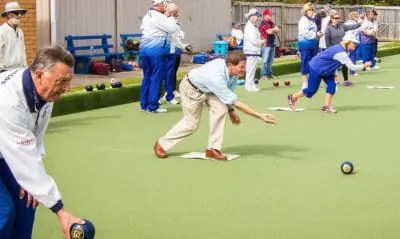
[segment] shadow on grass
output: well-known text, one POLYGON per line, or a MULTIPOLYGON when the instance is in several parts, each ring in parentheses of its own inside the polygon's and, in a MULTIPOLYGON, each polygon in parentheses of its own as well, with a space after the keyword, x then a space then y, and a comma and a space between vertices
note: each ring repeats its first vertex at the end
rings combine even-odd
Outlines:
POLYGON ((121 116, 115 115, 105 115, 107 116, 93 117, 86 117, 70 119, 60 120, 54 121, 50 121, 48 128, 47 133, 56 133, 63 132, 68 130, 68 128, 76 126, 82 126, 91 125, 93 122, 101 120, 112 119, 118 118, 121 116))
MULTIPOLYGON (((383 111, 392 110, 397 108, 391 105, 370 105, 372 106, 364 105, 363 106, 359 105, 361 106, 339 106, 335 108, 338 110, 338 113, 345 111, 383 111)), ((313 111, 321 111, 321 108, 311 108, 308 110, 313 111)))
MULTIPOLYGON (((232 154, 238 154, 242 156, 261 155, 268 157, 273 157, 289 159, 293 159, 297 160, 302 158, 292 156, 284 155, 287 153, 295 153, 304 152, 310 150, 307 148, 302 148, 289 145, 269 145, 246 145, 227 147, 222 149, 222 152, 232 154)), ((189 152, 175 152, 168 154, 171 156, 176 157, 189 152)))

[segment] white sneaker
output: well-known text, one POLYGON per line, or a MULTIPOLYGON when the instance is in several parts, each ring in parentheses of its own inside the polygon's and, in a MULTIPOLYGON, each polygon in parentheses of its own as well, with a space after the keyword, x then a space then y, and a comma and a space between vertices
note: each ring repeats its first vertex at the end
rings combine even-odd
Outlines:
POLYGON ((164 113, 168 112, 167 109, 161 108, 159 108, 153 111, 150 112, 152 113, 164 113))
POLYGON ((249 92, 259 92, 260 90, 260 89, 254 86, 249 86, 251 87, 245 87, 245 90, 249 92))
POLYGON ((175 105, 181 103, 178 101, 174 98, 175 99, 173 99, 167 102, 170 104, 175 105))
POLYGON ((351 74, 351 76, 358 76, 360 74, 357 73, 353 73, 355 74, 351 74))
POLYGON ((375 65, 375 66, 370 69, 372 70, 379 70, 381 68, 377 65, 375 65))
POLYGON ((178 98, 180 97, 180 93, 178 91, 174 91, 174 95, 177 99, 178 98))

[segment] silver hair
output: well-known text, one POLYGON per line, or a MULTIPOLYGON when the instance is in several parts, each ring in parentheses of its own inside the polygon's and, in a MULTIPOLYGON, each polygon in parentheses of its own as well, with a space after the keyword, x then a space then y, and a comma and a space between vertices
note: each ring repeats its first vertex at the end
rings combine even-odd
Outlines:
POLYGON ((74 59, 71 53, 65 49, 60 46, 56 45, 54 46, 46 47, 39 50, 33 62, 29 68, 31 72, 35 72, 38 70, 43 70, 47 71, 49 70, 53 70, 56 64, 59 63, 63 63, 67 65, 72 68, 73 66, 74 68, 74 59))
POLYGON ((166 8, 167 11, 179 10, 179 8, 177 4, 173 3, 169 3, 166 8))

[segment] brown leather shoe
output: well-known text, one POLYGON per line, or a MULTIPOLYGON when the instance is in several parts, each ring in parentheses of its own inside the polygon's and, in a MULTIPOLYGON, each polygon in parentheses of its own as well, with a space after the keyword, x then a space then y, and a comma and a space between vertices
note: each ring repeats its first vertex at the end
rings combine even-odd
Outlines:
POLYGON ((153 147, 155 155, 160 158, 166 158, 167 156, 165 151, 158 142, 158 140, 153 147))
POLYGON ((215 149, 206 149, 206 156, 207 158, 211 158, 217 160, 227 160, 227 156, 220 152, 219 150, 215 149))

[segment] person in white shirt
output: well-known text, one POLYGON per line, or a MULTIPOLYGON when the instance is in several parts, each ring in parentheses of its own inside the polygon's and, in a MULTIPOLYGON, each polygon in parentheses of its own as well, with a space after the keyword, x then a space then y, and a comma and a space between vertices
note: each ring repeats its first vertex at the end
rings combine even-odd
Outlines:
POLYGON ((243 44, 244 34, 241 28, 241 26, 239 22, 234 22, 233 25, 233 27, 231 31, 231 36, 235 38, 237 46, 242 46, 243 44))
POLYGON ((258 58, 261 56, 261 49, 262 45, 266 42, 266 39, 262 40, 260 31, 257 25, 261 15, 254 7, 244 16, 248 19, 248 21, 245 27, 244 34, 244 43, 243 50, 247 58, 246 61, 246 69, 245 90, 251 92, 257 92, 261 90, 257 87, 254 80, 258 58))
MULTIPOLYGON (((348 20, 343 24, 348 25, 352 25, 360 23, 362 23, 363 20, 360 17, 359 13, 356 11, 352 11, 349 15, 349 20, 348 20)), ((360 40, 360 28, 357 28, 357 29, 346 31, 345 34, 344 38, 354 37, 355 39, 360 40)), ((349 55, 349 56, 353 63, 354 65, 360 58, 358 58, 360 54, 360 48, 357 44, 356 50, 350 52, 349 55)), ((359 75, 354 70, 350 70, 350 74, 353 75, 359 75)))
MULTIPOLYGON (((330 15, 336 13, 336 11, 327 7, 324 8, 326 15, 321 21, 321 27, 320 32, 325 33, 326 30, 328 25, 331 20, 331 19, 330 15)), ((319 47, 318 51, 319 53, 324 51, 327 47, 326 43, 325 34, 323 34, 319 40, 319 47)))
POLYGON ((243 77, 245 73, 246 58, 242 50, 235 50, 229 52, 225 59, 215 59, 210 61, 198 68, 191 70, 184 78, 180 84, 181 103, 183 114, 183 118, 170 130, 156 142, 153 149, 156 156, 160 158, 167 158, 166 151, 171 149, 177 144, 195 132, 199 127, 203 109, 205 104, 209 105, 210 119, 210 131, 209 142, 205 154, 207 158, 218 160, 227 160, 227 156, 220 151, 223 143, 223 135, 226 119, 229 115, 231 122, 235 125, 240 124, 240 117, 235 113, 234 108, 236 108, 244 113, 259 119, 267 123, 275 123, 275 117, 272 115, 258 112, 240 101, 234 91, 239 77, 243 77))
POLYGON ((298 48, 300 53, 301 61, 302 88, 302 89, 307 88, 307 78, 309 71, 308 64, 311 60, 316 54, 316 49, 318 45, 318 38, 324 36, 322 32, 317 31, 317 26, 313 18, 315 11, 314 6, 310 3, 308 3, 303 5, 302 11, 303 15, 300 19, 298 25, 298 48))
POLYGON ((24 36, 23 32, 20 27, 21 17, 26 14, 27 10, 20 7, 20 5, 16 2, 10 2, 5 5, 5 10, 1 14, 2 18, 6 18, 6 22, 0 26, 0 72, 14 69, 27 67, 27 62, 25 48, 24 36))
POLYGON ((145 112, 158 113, 164 113, 168 111, 160 107, 159 103, 161 82, 163 82, 166 76, 166 68, 167 58, 170 53, 170 34, 176 33, 177 27, 176 20, 173 16, 167 17, 164 13, 168 0, 152 0, 153 6, 143 18, 141 27, 142 35, 139 49, 141 58, 144 77, 141 85, 140 94, 140 102, 141 110, 145 112))
POLYGON ((74 223, 86 223, 81 219, 75 217, 64 208, 61 194, 54 180, 46 171, 43 162, 45 154, 43 138, 52 113, 53 103, 59 99, 62 94, 70 89, 70 83, 73 76, 74 59, 72 55, 60 46, 54 46, 39 50, 30 68, 15 69, 0 74, 0 239, 19 239, 32 238, 32 232, 37 202, 52 210, 56 214, 65 238, 69 238, 69 228, 74 223))
POLYGON ((377 12, 374 10, 372 10, 368 12, 367 11, 366 18, 360 28, 360 44, 362 59, 364 63, 369 61, 372 62, 370 69, 380 69, 380 67, 376 66, 376 62, 375 58, 377 49, 375 48, 377 47, 376 43, 378 30, 378 26, 375 22, 377 18, 377 12))
MULTIPOLYGON (((169 35, 171 39, 170 48, 170 53, 167 58, 166 74, 165 83, 165 95, 164 97, 166 102, 170 104, 180 104, 175 98, 174 92, 176 87, 176 76, 180 61, 180 57, 183 51, 191 52, 191 47, 189 44, 185 44, 181 41, 184 39, 184 33, 181 28, 179 23, 177 21, 177 27, 175 32, 169 35)), ((177 20, 179 16, 179 9, 177 5, 173 3, 169 3, 166 8, 166 13, 165 13, 167 17, 173 17, 177 20)))

